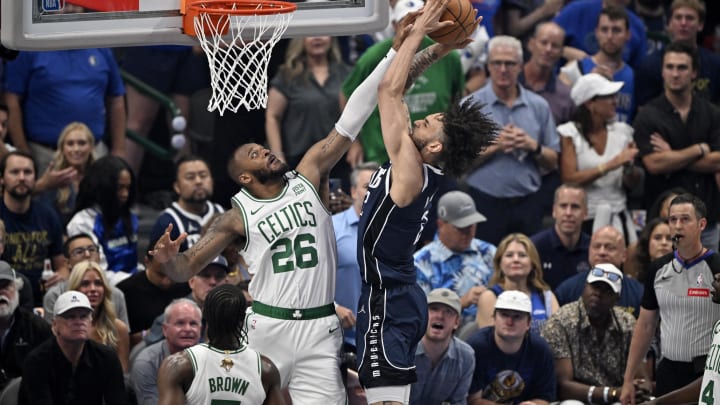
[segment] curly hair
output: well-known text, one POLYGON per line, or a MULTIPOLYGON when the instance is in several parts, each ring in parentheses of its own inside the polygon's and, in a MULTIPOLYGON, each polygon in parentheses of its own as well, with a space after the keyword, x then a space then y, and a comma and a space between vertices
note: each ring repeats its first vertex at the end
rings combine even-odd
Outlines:
POLYGON ((105 227, 108 239, 114 235, 114 227, 118 220, 122 221, 125 232, 129 235, 133 234, 132 225, 132 218, 130 208, 134 205, 136 196, 136 181, 132 170, 128 164, 122 159, 114 156, 108 155, 93 162, 85 176, 81 181, 76 201, 75 214, 87 208, 99 207, 102 214, 102 220, 105 227), (131 178, 131 184, 127 201, 121 204, 117 197, 118 181, 122 171, 127 171, 131 178))
POLYGON ((112 289, 99 264, 88 260, 77 263, 73 266, 68 281, 68 290, 80 291, 83 279, 86 273, 90 271, 95 271, 101 280, 103 285, 103 301, 98 307, 94 309, 93 319, 92 321, 99 338, 99 342, 113 348, 117 348, 118 340, 118 333, 115 324, 116 316, 112 299, 112 289))
POLYGON ((502 285, 505 279, 505 275, 501 268, 501 264, 502 258, 511 243, 515 242, 525 247, 525 249, 531 262, 531 270, 527 277, 527 284, 529 288, 542 292, 550 289, 549 285, 544 281, 541 262, 539 254, 533 242, 526 235, 519 233, 511 233, 504 238, 498 245, 493 261, 494 272, 489 281, 487 286, 493 286, 498 284, 502 285))
POLYGON ((500 128, 489 115, 482 112, 483 105, 473 102, 471 97, 461 103, 452 101, 442 117, 444 135, 443 148, 438 161, 445 173, 454 177, 460 177, 468 170, 481 152, 493 142, 500 128))

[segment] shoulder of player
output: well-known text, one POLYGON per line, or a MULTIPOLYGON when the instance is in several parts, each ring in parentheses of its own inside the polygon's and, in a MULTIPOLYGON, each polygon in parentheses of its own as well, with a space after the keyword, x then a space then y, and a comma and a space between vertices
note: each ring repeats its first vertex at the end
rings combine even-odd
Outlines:
POLYGON ((712 252, 712 254, 706 256, 705 259, 709 267, 713 274, 720 273, 720 255, 716 252, 712 252))
POLYGON ((183 351, 177 352, 166 357, 162 362, 159 372, 159 374, 164 374, 174 380, 179 379, 183 380, 188 376, 191 380, 194 375, 194 370, 191 357, 184 349, 183 351))
POLYGON ((264 386, 267 391, 271 386, 279 386, 280 382, 280 377, 278 369, 270 359, 264 355, 258 353, 261 367, 261 378, 264 386))

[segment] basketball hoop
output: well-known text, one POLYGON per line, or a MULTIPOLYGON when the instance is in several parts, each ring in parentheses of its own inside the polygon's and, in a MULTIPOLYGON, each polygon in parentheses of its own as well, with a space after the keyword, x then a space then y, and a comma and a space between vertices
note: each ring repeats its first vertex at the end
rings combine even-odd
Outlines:
POLYGON ((218 111, 221 116, 225 110, 236 112, 242 105, 248 110, 265 108, 267 103, 267 70, 273 47, 279 40, 287 28, 297 5, 288 2, 272 0, 201 0, 191 2, 184 9, 183 27, 185 34, 197 37, 207 57, 210 69, 212 93, 208 106, 208 111, 218 111))

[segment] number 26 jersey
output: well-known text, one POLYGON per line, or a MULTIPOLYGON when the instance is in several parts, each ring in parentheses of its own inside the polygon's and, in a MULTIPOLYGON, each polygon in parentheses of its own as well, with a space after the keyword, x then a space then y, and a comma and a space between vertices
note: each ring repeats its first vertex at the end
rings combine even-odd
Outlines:
POLYGON ((240 253, 248 264, 249 272, 254 275, 248 289, 254 299, 267 305, 286 308, 311 308, 333 303, 334 296, 337 256, 332 219, 314 187, 306 178, 295 172, 285 173, 287 181, 285 187, 277 197, 270 199, 259 199, 252 196, 244 189, 237 193, 231 200, 234 207, 240 210, 245 225, 246 241, 240 253))

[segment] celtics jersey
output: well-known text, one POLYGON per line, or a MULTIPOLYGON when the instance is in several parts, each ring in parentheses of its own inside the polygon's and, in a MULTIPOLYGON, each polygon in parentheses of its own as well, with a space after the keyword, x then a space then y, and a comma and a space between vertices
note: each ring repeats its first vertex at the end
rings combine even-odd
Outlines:
POLYGON ((248 289, 254 299, 264 304, 284 308, 312 308, 332 303, 334 298, 337 255, 333 224, 331 217, 313 186, 307 179, 293 171, 286 173, 286 185, 277 197, 265 200, 256 198, 243 189, 232 198, 233 206, 241 211, 245 226, 246 242, 240 252, 248 265, 249 272, 254 275, 248 289))
POLYGON ((720 405, 720 320, 714 324, 712 332, 712 343, 706 360, 700 394, 698 403, 704 405, 720 405))
POLYGON ((266 395, 262 382, 262 366, 260 356, 257 352, 246 347, 232 351, 225 351, 214 348, 206 344, 199 344, 184 350, 191 359, 194 374, 194 378, 186 394, 186 404, 190 405, 199 404, 228 404, 259 405, 264 402, 266 395))

